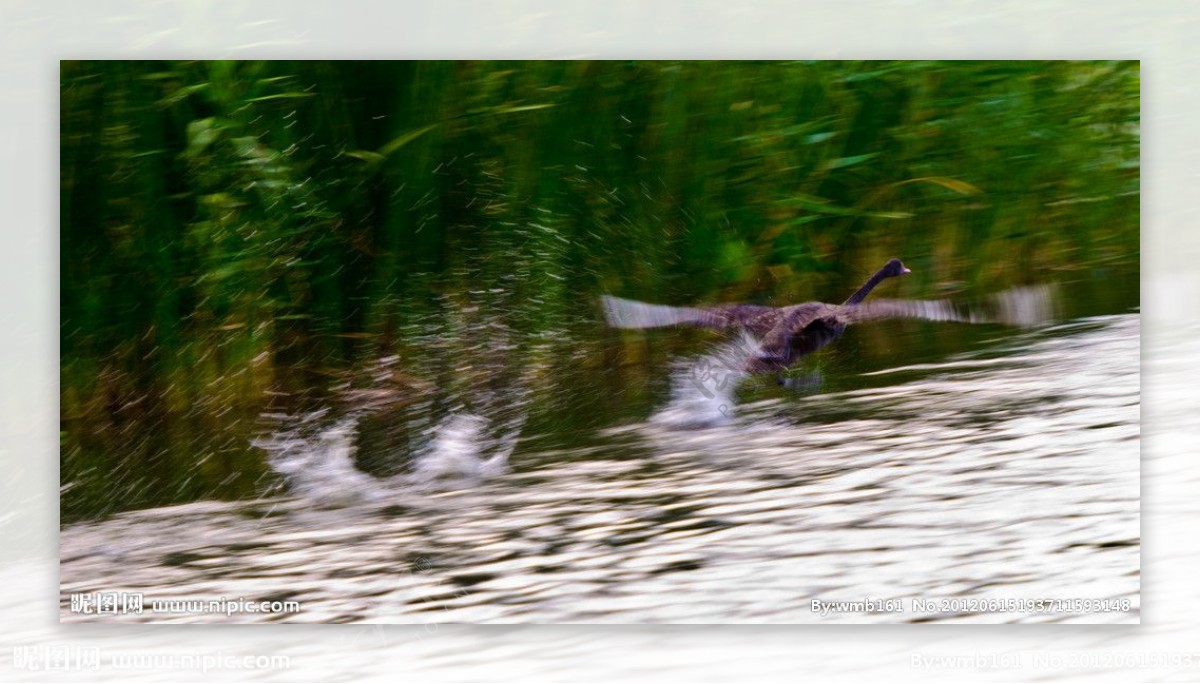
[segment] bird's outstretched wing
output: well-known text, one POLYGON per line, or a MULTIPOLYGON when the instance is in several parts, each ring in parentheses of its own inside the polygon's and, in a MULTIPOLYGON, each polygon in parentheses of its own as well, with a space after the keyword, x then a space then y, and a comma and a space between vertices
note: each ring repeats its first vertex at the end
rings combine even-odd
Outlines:
POLYGON ((983 322, 978 320, 973 321, 969 312, 962 312, 951 302, 944 300, 896 300, 878 299, 864 304, 844 306, 830 306, 830 315, 834 316, 841 323, 845 325, 864 322, 900 318, 909 318, 936 321, 983 322))
POLYGON ((894 300, 880 299, 856 305, 829 307, 837 310, 832 314, 842 323, 847 324, 895 318, 906 318, 973 323, 987 323, 1027 327, 1046 325, 1055 319, 1053 289, 1047 285, 1015 288, 998 293, 975 306, 969 306, 945 300, 894 300))
POLYGON ((599 298, 609 326, 620 328, 637 329, 681 325, 714 328, 744 328, 761 333, 777 324, 780 309, 771 307, 742 304, 730 304, 704 308, 692 307, 678 307, 645 303, 606 295, 599 298))

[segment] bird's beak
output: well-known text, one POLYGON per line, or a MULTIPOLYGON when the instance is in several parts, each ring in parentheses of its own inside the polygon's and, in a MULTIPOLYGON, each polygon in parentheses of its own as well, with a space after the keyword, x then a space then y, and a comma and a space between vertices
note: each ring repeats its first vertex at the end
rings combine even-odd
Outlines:
POLYGON ((902 275, 910 274, 911 273, 911 269, 904 267, 901 272, 902 275))

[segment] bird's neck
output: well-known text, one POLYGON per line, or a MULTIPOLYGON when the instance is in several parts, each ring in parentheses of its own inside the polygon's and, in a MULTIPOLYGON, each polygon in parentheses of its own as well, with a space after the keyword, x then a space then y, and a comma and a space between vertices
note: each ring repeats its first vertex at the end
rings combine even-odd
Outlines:
POLYGON ((875 274, 844 302, 845 305, 851 305, 861 303, 865 298, 881 281, 887 277, 883 271, 880 271, 875 274))

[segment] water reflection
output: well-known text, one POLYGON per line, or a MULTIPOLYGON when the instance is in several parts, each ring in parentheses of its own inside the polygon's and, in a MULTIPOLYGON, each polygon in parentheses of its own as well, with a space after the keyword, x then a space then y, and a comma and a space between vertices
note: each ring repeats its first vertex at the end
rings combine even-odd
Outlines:
POLYGON ((87 619, 68 611, 71 592, 141 590, 149 598, 196 597, 292 598, 305 605, 298 615, 125 615, 114 619, 132 621, 479 622, 1136 621, 1139 610, 1139 317, 1123 315, 1078 320, 1046 330, 1004 335, 948 358, 867 370, 851 388, 811 394, 752 384, 739 390, 737 411, 719 410, 732 397, 692 383, 684 366, 674 371, 675 394, 646 420, 616 422, 562 447, 544 428, 525 428, 517 445, 503 442, 504 428, 449 416, 427 438, 431 455, 445 449, 479 467, 511 458, 513 470, 460 487, 422 487, 412 480, 351 474, 351 425, 322 415, 292 436, 279 434, 275 464, 300 484, 291 496, 237 503, 207 502, 126 513, 109 520, 72 525, 62 529, 63 620, 87 619), (810 599, 859 600, 870 597, 1129 598, 1130 612, 990 613, 813 614, 810 599), (331 491, 356 493, 331 502, 321 498, 331 491), (701 424, 677 417, 721 416, 701 424))

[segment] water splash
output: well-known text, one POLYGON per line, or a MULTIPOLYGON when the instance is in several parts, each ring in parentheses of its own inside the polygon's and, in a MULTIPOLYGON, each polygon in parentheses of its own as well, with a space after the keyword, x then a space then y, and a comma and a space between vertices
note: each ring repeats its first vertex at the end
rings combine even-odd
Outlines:
POLYGON ((688 429, 729 424, 733 420, 736 387, 749 375, 745 370, 748 361, 759 354, 759 344, 748 334, 742 333, 739 337, 720 347, 714 353, 682 362, 671 375, 671 401, 651 418, 651 422, 677 429, 688 429))
POLYGON ((413 469, 412 482, 426 487, 438 482, 477 481, 508 473, 509 468, 509 458, 516 445, 519 426, 498 439, 488 434, 488 420, 472 413, 453 413, 438 426, 428 448, 417 458, 413 469))
POLYGON ((489 421, 481 416, 464 412, 453 413, 429 431, 409 470, 391 477, 374 477, 358 469, 356 462, 359 415, 346 417, 326 427, 317 427, 326 414, 324 410, 289 420, 289 426, 253 443, 268 452, 268 465, 282 476, 293 493, 322 508, 336 508, 383 501, 393 501, 406 495, 439 487, 473 485, 509 472, 509 456, 515 448, 520 426, 512 426, 503 436, 495 437, 488 432, 489 421))
POLYGON ((353 442, 358 418, 345 418, 326 428, 313 430, 311 426, 323 417, 325 412, 321 411, 301 417, 295 426, 255 442, 255 446, 268 451, 268 465, 276 472, 284 477, 293 492, 321 507, 344 507, 385 498, 386 488, 382 482, 357 469, 354 458, 356 448, 353 442))

